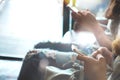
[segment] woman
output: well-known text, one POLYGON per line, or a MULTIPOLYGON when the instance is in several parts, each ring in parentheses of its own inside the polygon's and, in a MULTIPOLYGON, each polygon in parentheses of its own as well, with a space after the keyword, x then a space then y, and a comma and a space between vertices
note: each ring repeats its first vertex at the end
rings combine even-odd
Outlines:
MULTIPOLYGON (((106 64, 110 65, 112 67, 111 65, 112 65, 112 56, 115 56, 112 54, 112 52, 109 51, 113 51, 116 52, 116 54, 118 53, 119 50, 120 50, 120 48, 118 48, 116 49, 116 47, 118 47, 117 44, 120 44, 119 42, 119 40, 117 40, 118 43, 114 45, 114 41, 113 44, 114 46, 112 46, 112 40, 110 40, 110 38, 107 35, 105 35, 104 30, 101 28, 101 26, 99 25, 98 21, 95 19, 94 15, 89 11, 88 10, 84 10, 84 11, 78 12, 78 13, 72 12, 72 15, 74 19, 80 23, 81 26, 84 26, 84 28, 86 28, 87 30, 91 31, 95 36, 100 45, 104 47, 99 49, 93 53, 93 57, 85 56, 85 55, 84 56, 78 55, 78 58, 79 60, 83 60, 86 63, 84 65, 85 70, 84 71, 85 71, 85 75, 88 80, 120 80, 120 69, 119 68, 120 68, 120 58, 118 54, 117 57, 115 59, 113 64, 113 67, 111 71, 112 72, 107 78, 106 73, 107 72, 106 64), (116 46, 116 47, 113 47, 116 46), (107 47, 105 48, 105 47, 107 47), (112 49, 114 49, 112 50, 112 49), (108 50, 109 49, 109 50, 108 50), (101 55, 102 54, 102 55, 101 55), (113 71, 112 71, 113 70, 113 71)), ((116 39, 116 36, 119 36, 120 35, 120 28, 119 27, 120 27, 120 0, 112 0, 110 2, 107 9, 106 10, 105 17, 112 20, 111 27, 110 28, 111 28, 112 38, 113 38, 113 40, 116 39)))
MULTIPOLYGON (((111 50, 111 41, 109 37, 104 33, 104 31, 100 25, 100 24, 96 19, 92 13, 88 10, 84 10, 77 13, 73 12, 72 13, 73 19, 74 19, 79 22, 79 23, 81 27, 84 26, 83 29, 84 27, 86 31, 87 30, 93 33, 95 36, 100 45, 106 47, 110 50, 111 50)), ((118 29, 120 25, 119 26, 120 18, 120 0, 111 0, 109 6, 108 4, 108 8, 106 10, 105 17, 112 20, 111 29, 112 34, 113 38, 112 36, 113 40, 114 40, 117 34, 118 35, 120 32, 119 33, 118 29)))

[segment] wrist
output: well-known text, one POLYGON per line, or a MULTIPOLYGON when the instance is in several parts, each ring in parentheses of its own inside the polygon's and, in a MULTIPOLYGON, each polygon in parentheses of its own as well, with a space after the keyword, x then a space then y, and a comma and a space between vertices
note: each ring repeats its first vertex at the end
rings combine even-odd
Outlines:
POLYGON ((91 31, 95 34, 99 34, 104 33, 104 31, 102 27, 101 28, 100 24, 97 24, 93 27, 95 28, 91 31))

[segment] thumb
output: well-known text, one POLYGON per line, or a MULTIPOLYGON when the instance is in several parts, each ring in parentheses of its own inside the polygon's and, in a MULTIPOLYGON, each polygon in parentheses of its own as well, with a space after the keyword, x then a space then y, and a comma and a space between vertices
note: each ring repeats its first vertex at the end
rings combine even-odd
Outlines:
POLYGON ((102 61, 106 59, 101 55, 103 54, 97 54, 96 58, 98 59, 96 60, 102 61))

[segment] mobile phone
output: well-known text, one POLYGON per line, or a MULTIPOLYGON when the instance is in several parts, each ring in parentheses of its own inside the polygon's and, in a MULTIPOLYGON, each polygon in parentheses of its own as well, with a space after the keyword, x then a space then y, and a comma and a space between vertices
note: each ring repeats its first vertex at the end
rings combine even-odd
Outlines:
POLYGON ((73 45, 71 47, 72 51, 78 54, 78 55, 82 55, 82 56, 86 55, 84 51, 78 49, 77 46, 73 45))
POLYGON ((69 4, 66 6, 72 11, 78 13, 78 11, 79 11, 76 7, 69 4))

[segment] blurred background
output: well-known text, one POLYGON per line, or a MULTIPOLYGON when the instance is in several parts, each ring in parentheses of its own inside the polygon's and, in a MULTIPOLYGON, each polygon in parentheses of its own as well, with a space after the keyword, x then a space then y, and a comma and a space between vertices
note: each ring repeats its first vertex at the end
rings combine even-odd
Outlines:
MULTIPOLYGON (((22 64, 22 60, 26 54, 26 52, 32 49, 33 49, 34 45, 39 42, 51 41, 52 42, 60 42, 65 32, 65 28, 63 24, 64 14, 64 3, 67 4, 71 2, 74 2, 76 7, 80 10, 81 9, 88 9, 92 11, 96 16, 97 18, 101 19, 105 19, 104 16, 104 12, 109 0, 0 0, 0 80, 16 80, 17 77, 19 73, 20 68, 22 64), (8 60, 10 59, 16 59, 14 60, 8 60)), ((69 30, 68 28, 66 31, 69 30)))
MULTIPOLYGON (((63 21, 63 2, 67 2, 67 0, 66 1, 60 0, 20 0, 0 0, 1 1, 0 10, 0 53, 2 54, 9 55, 16 54, 20 56, 19 54, 23 54, 28 50, 32 48, 33 48, 34 44, 41 41, 56 41, 56 42, 60 41, 63 35, 63 28, 64 30, 63 21)), ((103 18, 104 11, 107 5, 109 0, 74 0, 76 3, 76 7, 79 9, 89 9, 99 17, 103 18)))

